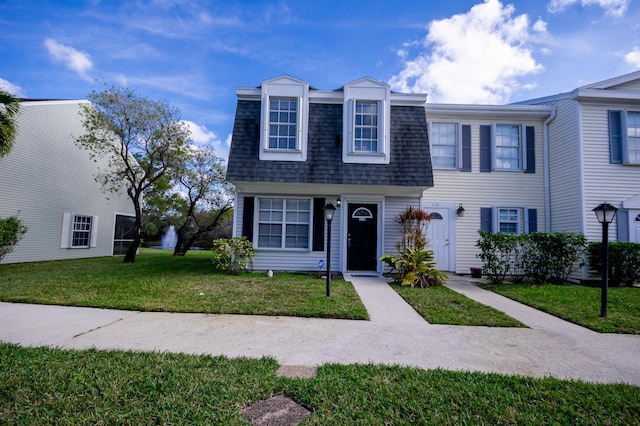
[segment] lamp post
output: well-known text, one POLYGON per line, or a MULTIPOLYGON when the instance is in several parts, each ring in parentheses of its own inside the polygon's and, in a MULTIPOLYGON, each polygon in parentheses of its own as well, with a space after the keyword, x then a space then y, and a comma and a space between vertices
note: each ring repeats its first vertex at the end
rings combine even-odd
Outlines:
POLYGON ((325 217, 327 224, 327 259, 326 292, 326 297, 330 297, 331 265, 331 224, 336 208, 333 204, 329 203, 323 207, 325 217))
POLYGON ((601 317, 607 317, 608 281, 608 226, 613 221, 618 210, 617 208, 605 202, 593 209, 596 215, 597 219, 602 225, 602 272, 601 295, 601 317))

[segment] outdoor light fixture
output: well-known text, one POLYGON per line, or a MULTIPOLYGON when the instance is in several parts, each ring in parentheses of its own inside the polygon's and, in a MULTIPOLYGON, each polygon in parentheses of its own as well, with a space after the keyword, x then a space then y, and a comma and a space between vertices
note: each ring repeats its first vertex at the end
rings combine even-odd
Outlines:
POLYGON ((458 209, 457 207, 456 213, 458 217, 463 217, 464 215, 465 210, 462 205, 463 204, 459 204, 458 209))
POLYGON ((608 226, 614 219, 618 210, 619 209, 605 202, 593 209, 598 221, 602 224, 602 272, 601 295, 601 317, 607 317, 608 279, 608 226))
POLYGON ((339 196, 336 201, 336 206, 339 208, 341 205, 341 199, 339 196))
POLYGON ((333 204, 329 203, 323 207, 325 217, 327 224, 327 259, 326 266, 327 264, 326 285, 326 297, 330 297, 331 265, 331 223, 333 219, 336 208, 333 204))

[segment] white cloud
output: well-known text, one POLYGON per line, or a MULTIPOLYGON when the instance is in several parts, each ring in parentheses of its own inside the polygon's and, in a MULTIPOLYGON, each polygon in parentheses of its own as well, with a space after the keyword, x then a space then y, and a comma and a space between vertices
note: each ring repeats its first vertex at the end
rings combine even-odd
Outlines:
POLYGON ((604 9, 607 15, 617 16, 621 16, 626 12, 631 0, 551 0, 546 9, 551 13, 560 13, 570 6, 576 3, 586 6, 597 5, 604 9))
POLYGON ((544 33, 548 32, 547 31, 547 23, 541 19, 539 19, 534 23, 533 28, 533 30, 544 33))
POLYGON ((640 68, 640 47, 635 47, 631 52, 627 53, 624 57, 625 62, 626 62, 636 67, 636 68, 640 68))
POLYGON ((220 140, 215 133, 209 130, 203 125, 198 125, 197 123, 187 120, 182 120, 188 127, 191 134, 191 138, 195 145, 201 146, 208 145, 213 147, 217 156, 221 158, 226 163, 229 154, 230 142, 231 137, 230 136, 224 141, 220 140))
POLYGON ((405 92, 417 92, 428 93, 430 101, 453 103, 506 103, 514 89, 521 87, 518 78, 542 71, 542 66, 536 62, 532 55, 532 50, 527 44, 530 36, 528 15, 514 16, 515 8, 511 5, 503 6, 499 0, 485 0, 485 2, 474 6, 466 13, 455 15, 450 18, 430 22, 427 35, 421 45, 427 50, 410 59, 408 55, 404 58, 402 70, 391 78, 389 82, 394 90, 405 92))
POLYGON ((21 87, 12 83, 7 80, 0 78, 0 90, 2 90, 8 93, 17 98, 26 98, 26 96, 21 87))
POLYGON ((69 69, 75 72, 85 80, 92 81, 88 74, 94 67, 89 54, 58 42, 54 39, 48 38, 44 42, 50 56, 56 61, 64 64, 69 69))

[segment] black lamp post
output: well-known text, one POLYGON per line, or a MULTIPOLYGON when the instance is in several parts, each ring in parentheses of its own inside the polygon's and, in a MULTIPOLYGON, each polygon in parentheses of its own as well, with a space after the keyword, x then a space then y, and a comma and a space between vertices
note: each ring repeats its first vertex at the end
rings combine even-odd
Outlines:
POLYGON ((601 317, 607 317, 608 281, 608 226, 614 219, 618 210, 619 209, 605 202, 593 209, 597 217, 598 222, 602 223, 602 272, 601 295, 601 317))
POLYGON ((327 224, 327 259, 326 292, 326 297, 330 297, 331 266, 331 224, 336 208, 333 204, 329 203, 323 207, 325 217, 327 224))

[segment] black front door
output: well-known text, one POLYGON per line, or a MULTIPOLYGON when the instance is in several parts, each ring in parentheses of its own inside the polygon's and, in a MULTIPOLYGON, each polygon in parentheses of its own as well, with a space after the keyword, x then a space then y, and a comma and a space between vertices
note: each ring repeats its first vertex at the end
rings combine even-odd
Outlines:
POLYGON ((348 208, 347 263, 347 269, 357 271, 377 271, 377 204, 353 204, 349 203, 348 208))

